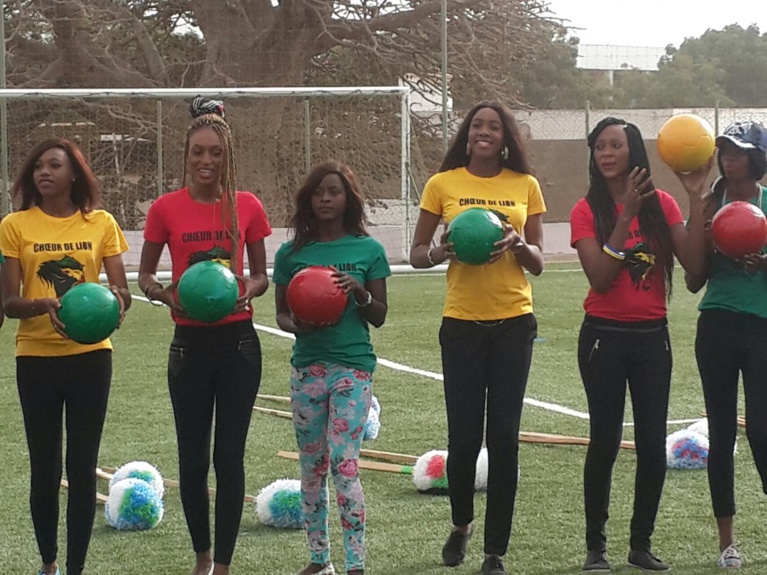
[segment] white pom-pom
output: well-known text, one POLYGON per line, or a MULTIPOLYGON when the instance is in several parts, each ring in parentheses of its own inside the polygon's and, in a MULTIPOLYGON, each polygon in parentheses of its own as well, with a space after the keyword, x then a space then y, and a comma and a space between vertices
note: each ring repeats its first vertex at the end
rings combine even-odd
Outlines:
POLYGON ((488 473, 488 456, 486 448, 481 448, 477 461, 475 480, 475 491, 484 491, 487 489, 488 473))
POLYGON ((702 469, 707 467, 709 448, 709 443, 708 438, 697 432, 684 429, 675 432, 669 435, 666 440, 667 467, 674 469, 702 469))
POLYGON ((696 432, 702 435, 707 438, 709 437, 709 433, 708 418, 702 418, 697 421, 691 425, 686 429, 696 432))
POLYGON ((163 479, 157 468, 145 461, 133 461, 122 466, 117 469, 109 483, 110 490, 114 484, 124 479, 131 478, 140 479, 149 483, 161 499, 164 495, 165 488, 163 479))
POLYGON ((162 519, 164 512, 162 500, 152 486, 145 481, 135 478, 127 478, 116 482, 110 486, 109 495, 105 507, 105 517, 107 524, 119 530, 146 530, 155 527, 162 519))
POLYGON ((371 411, 374 411, 379 417, 381 413, 381 405, 377 397, 378 396, 373 395, 372 397, 371 404, 371 411))
POLYGON ((421 455, 417 460, 413 468, 413 480, 419 492, 446 493, 448 485, 446 471, 446 465, 448 453, 443 450, 432 450, 421 455))
POLYGON ((301 486, 299 480, 289 479, 279 479, 261 489, 256 498, 256 515, 263 524, 275 527, 299 529, 304 528, 304 516, 302 506, 301 486))
POLYGON ((380 431, 381 425, 378 412, 371 408, 368 414, 364 430, 363 441, 372 440, 377 438, 380 431))

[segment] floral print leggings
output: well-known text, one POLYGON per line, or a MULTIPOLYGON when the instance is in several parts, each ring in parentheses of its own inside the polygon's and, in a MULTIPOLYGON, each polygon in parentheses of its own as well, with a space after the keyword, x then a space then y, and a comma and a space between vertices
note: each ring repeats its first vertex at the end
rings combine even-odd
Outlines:
POLYGON ((309 366, 291 369, 291 403, 300 461, 303 510, 312 563, 323 564, 330 562, 328 519, 328 470, 332 474, 344 536, 346 570, 364 569, 365 557, 364 535, 365 529, 365 512, 364 497, 358 471, 358 461, 368 412, 372 398, 372 373, 334 364, 314 364, 309 366))

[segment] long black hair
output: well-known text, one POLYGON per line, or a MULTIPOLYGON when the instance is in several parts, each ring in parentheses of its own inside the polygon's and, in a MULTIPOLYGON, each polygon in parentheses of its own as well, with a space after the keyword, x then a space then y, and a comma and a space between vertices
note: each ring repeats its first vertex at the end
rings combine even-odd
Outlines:
MULTIPOLYGON (((594 159, 594 151, 597 138, 602 131, 609 126, 618 125, 623 127, 627 137, 629 152, 629 169, 636 167, 645 169, 649 178, 651 172, 647 153, 641 133, 637 126, 614 117, 606 117, 599 122, 588 136, 588 145, 590 149, 589 170, 590 185, 586 198, 593 213, 596 236, 599 243, 603 244, 608 241, 617 221, 617 209, 614 201, 608 190, 607 184, 594 159)), ((669 226, 656 193, 653 196, 644 200, 638 214, 639 228, 656 260, 658 267, 663 273, 667 296, 671 296, 672 290, 674 261, 672 240, 669 226)))
POLYGON ((490 108, 496 111, 500 117, 503 128, 503 144, 508 150, 508 158, 499 157, 499 164, 516 172, 526 174, 533 174, 529 156, 519 127, 510 109, 500 101, 481 101, 473 106, 465 116, 450 144, 438 171, 443 172, 468 165, 470 157, 466 152, 468 141, 468 135, 472 120, 477 112, 484 108, 490 108))

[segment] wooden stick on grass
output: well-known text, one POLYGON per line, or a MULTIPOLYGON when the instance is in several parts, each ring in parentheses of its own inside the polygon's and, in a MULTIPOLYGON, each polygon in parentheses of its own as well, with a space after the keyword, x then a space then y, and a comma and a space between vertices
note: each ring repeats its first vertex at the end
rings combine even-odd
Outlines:
MULTIPOLYGON (((358 460, 358 467, 362 469, 386 472, 407 475, 412 475, 413 471, 412 466, 406 465, 400 465, 389 463, 362 460, 358 460)), ((298 461, 299 457, 298 452, 278 451, 277 456, 287 459, 298 461)))
MULTIPOLYGON (((106 467, 102 468, 97 468, 96 471, 97 476, 103 479, 111 480, 116 470, 110 467, 106 467)), ((180 481, 173 479, 163 478, 163 482, 166 487, 175 488, 180 488, 180 481)), ((245 494, 244 501, 250 503, 254 503, 256 499, 256 496, 245 494)), ((216 489, 209 487, 208 490, 211 495, 216 495, 216 489)))
MULTIPOLYGON (((97 503, 104 504, 108 501, 108 496, 101 493, 97 491, 96 493, 96 497, 97 503)), ((65 479, 61 479, 60 483, 62 487, 67 488, 69 488, 69 482, 65 479)))
MULTIPOLYGON (((520 431, 519 438, 521 442, 532 443, 570 445, 589 445, 589 439, 584 437, 533 432, 520 431)), ((374 455, 370 449, 366 455, 364 448, 360 455, 373 457, 401 463, 413 463, 410 459, 415 456, 393 453, 391 457, 381 456, 384 452, 379 452, 379 455, 374 455)), ((259 412, 287 419, 292 419, 292 415, 290 412, 257 406, 252 408, 259 412)), ((620 447, 624 449, 636 450, 634 441, 622 441, 620 447)))
POLYGON ((279 410, 257 406, 253 406, 253 410, 270 415, 287 419, 292 419, 292 413, 287 411, 279 410))
POLYGON ((267 400, 279 402, 284 403, 290 403, 290 397, 272 395, 264 394, 258 394, 256 398, 267 400))
MULTIPOLYGON (((745 415, 738 415, 737 418, 737 426, 743 428, 747 428, 745 415)), ((701 413, 702 417, 707 417, 707 413, 701 413)))

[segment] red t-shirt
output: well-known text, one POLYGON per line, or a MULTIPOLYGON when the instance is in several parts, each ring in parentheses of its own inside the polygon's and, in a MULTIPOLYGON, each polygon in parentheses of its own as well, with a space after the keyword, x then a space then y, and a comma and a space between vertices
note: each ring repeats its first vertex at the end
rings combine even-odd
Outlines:
MULTIPOLYGON (((224 232, 221 213, 222 201, 211 204, 197 202, 191 198, 188 187, 163 195, 152 204, 148 212, 144 232, 144 239, 155 243, 168 245, 172 261, 172 278, 175 282, 191 264, 206 260, 216 260, 230 267, 231 241, 224 232)), ((238 222, 240 235, 237 274, 242 275, 245 246, 262 240, 272 233, 262 202, 252 193, 237 191, 238 222)), ((187 318, 173 316, 174 321, 181 325, 218 325, 251 319, 252 309, 230 315, 216 323, 203 323, 187 318)))
MULTIPOLYGON (((662 271, 649 263, 655 259, 648 245, 646 250, 637 245, 644 243, 644 238, 639 229, 638 217, 634 217, 631 221, 625 245, 611 247, 624 251, 635 248, 635 253, 628 254, 623 268, 615 279, 610 289, 606 293, 601 294, 590 288, 584 303, 586 313, 593 316, 620 321, 631 322, 661 319, 667 315, 665 284, 662 271)), ((578 241, 585 238, 597 238, 591 207, 583 197, 576 204, 570 213, 571 235, 571 246, 575 247, 578 241)), ((682 215, 677 203, 671 195, 661 190, 656 191, 669 227, 683 223, 682 215)), ((617 205, 618 214, 622 212, 623 206, 617 205)))

